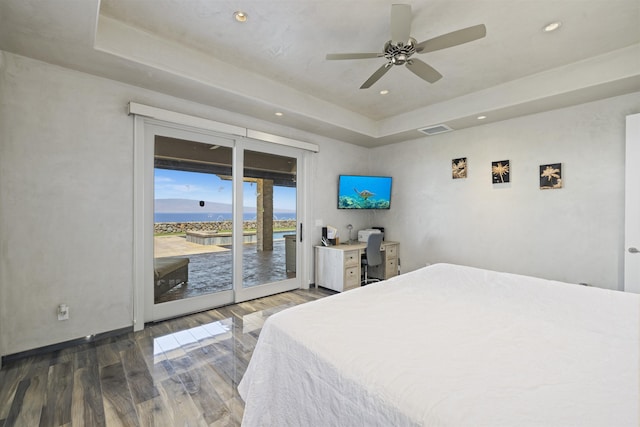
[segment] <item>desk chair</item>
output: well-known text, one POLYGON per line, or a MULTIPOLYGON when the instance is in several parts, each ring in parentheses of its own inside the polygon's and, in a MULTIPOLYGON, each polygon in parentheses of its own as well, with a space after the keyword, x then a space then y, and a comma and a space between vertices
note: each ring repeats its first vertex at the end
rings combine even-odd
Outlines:
POLYGON ((361 265, 364 269, 364 278, 361 282, 361 285, 365 285, 372 282, 376 282, 380 280, 376 278, 372 279, 368 279, 368 267, 370 266, 374 267, 382 264, 381 246, 383 237, 383 233, 376 233, 374 234, 370 234, 368 238, 365 253, 361 259, 361 265))

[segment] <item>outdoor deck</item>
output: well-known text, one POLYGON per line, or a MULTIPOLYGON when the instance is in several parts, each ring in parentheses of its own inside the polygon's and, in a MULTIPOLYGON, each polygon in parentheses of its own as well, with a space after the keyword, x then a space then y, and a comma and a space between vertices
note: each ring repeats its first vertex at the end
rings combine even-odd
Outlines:
MULTIPOLYGON (((187 284, 178 285, 169 291, 159 296, 154 302, 158 303, 193 297, 224 290, 230 290, 232 286, 232 255, 231 246, 203 245, 187 241, 186 236, 156 236, 154 240, 154 257, 164 257, 183 256, 189 258, 189 280, 187 284)), ((295 277, 295 273, 286 272, 285 239, 275 239, 273 251, 258 251, 255 243, 247 243, 243 245, 243 283, 245 287, 255 286, 260 284, 283 280, 291 277, 295 277)))

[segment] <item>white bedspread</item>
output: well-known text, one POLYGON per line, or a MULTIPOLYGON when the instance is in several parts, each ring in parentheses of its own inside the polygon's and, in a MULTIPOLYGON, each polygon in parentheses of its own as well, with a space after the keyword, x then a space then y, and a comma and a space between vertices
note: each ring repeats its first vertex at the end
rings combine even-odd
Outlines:
POLYGON ((640 418, 640 295, 625 293, 439 263, 389 280, 291 308, 270 317, 264 325, 248 369, 238 388, 246 404, 242 426, 604 426, 639 426, 640 418))

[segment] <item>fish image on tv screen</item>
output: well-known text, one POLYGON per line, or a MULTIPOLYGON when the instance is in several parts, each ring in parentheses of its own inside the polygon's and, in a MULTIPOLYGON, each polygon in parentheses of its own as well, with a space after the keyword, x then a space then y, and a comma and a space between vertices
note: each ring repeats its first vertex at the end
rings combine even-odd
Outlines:
POLYGON ((383 176, 343 175, 339 175, 338 198, 338 209, 390 209, 391 196, 392 178, 383 176))

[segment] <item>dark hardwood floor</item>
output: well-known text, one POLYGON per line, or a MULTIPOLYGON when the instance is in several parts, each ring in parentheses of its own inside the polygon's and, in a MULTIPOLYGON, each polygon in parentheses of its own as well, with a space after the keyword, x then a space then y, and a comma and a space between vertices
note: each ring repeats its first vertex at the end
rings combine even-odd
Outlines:
POLYGON ((286 308, 330 295, 332 291, 321 289, 293 291, 148 325, 141 331, 76 346, 59 351, 13 361, 0 369, 0 426, 171 426, 240 426, 244 405, 236 388, 245 371, 265 319, 271 315, 286 308))

